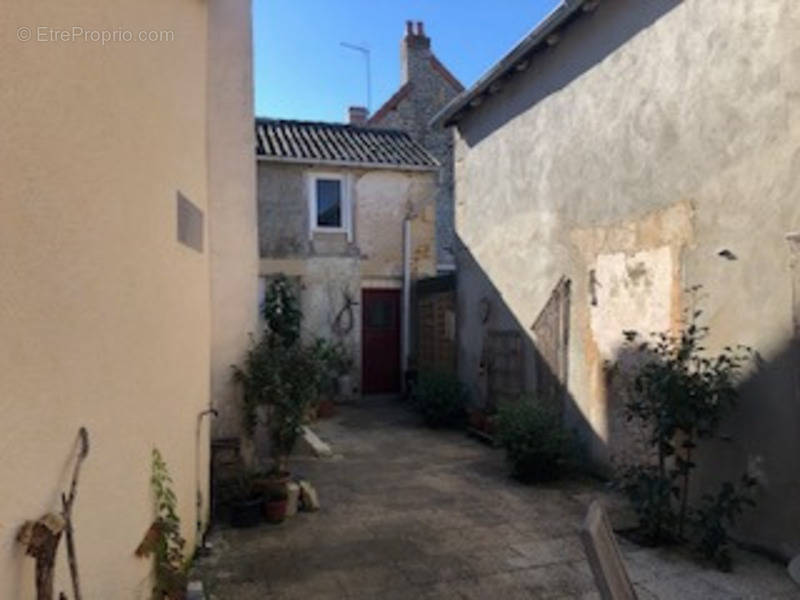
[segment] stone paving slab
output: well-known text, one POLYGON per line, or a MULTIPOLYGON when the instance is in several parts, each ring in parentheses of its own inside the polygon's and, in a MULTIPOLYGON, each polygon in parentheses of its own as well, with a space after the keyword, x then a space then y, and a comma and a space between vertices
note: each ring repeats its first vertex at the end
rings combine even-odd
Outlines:
MULTIPOLYGON (((386 400, 343 408, 339 416, 314 427, 335 453, 331 459, 296 458, 292 462, 293 471, 315 483, 323 508, 317 513, 302 513, 282 524, 237 531, 220 525, 211 535, 215 552, 195 565, 193 577, 202 579, 211 600, 329 600, 405 599, 442 600, 503 599, 599 600, 577 533, 589 503, 598 496, 608 496, 596 481, 572 481, 543 486, 523 486, 510 479, 501 453, 457 432, 427 430, 402 405, 386 400)), ((632 581, 641 600, 720 600, 725 599, 786 600, 800 597, 800 590, 782 567, 754 554, 735 551, 735 571, 729 575, 701 566, 675 550, 645 549, 620 539, 620 545, 632 581)))

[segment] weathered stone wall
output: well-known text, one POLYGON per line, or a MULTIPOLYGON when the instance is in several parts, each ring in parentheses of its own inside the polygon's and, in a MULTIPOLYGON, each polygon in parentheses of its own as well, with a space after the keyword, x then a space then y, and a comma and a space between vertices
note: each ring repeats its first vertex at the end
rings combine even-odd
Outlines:
POLYGON ((412 279, 436 274, 434 194, 435 190, 434 174, 412 175, 396 172, 365 172, 354 184, 357 201, 355 216, 356 243, 362 256, 362 272, 364 278, 375 279, 393 278, 400 280, 403 274, 403 222, 407 214, 412 217, 411 234, 412 249, 410 269, 412 279))
POLYGON ((431 128, 428 122, 462 89, 446 77, 433 64, 429 38, 412 35, 401 40, 401 52, 404 82, 410 82, 412 87, 407 95, 397 103, 395 107, 377 120, 370 121, 371 127, 394 128, 409 132, 411 136, 437 158, 441 165, 436 188, 436 244, 437 262, 441 265, 453 265, 454 232, 453 195, 453 133, 451 129, 431 128))
POLYGON ((309 222, 306 182, 304 177, 305 167, 298 165, 285 165, 273 166, 262 162, 257 165, 257 196, 259 256, 274 258, 299 257, 307 255, 310 250, 308 234, 309 222))
POLYGON ((460 259, 459 326, 461 376, 477 386, 480 378, 473 343, 480 328, 475 316, 479 299, 466 284, 479 279, 526 333, 562 275, 572 279, 567 419, 581 428, 596 460, 605 463, 619 448, 619 399, 608 392, 604 362, 618 356, 622 329, 659 330, 676 325, 687 300, 681 290, 702 283, 712 351, 732 342, 754 345, 764 357, 767 366, 749 377, 738 413, 725 428, 737 441, 708 450, 717 458, 715 472, 700 473, 708 483, 737 477, 750 464, 763 474, 757 509, 746 517, 740 534, 785 555, 800 551, 800 528, 796 500, 800 495, 800 392, 796 375, 799 362, 792 327, 792 278, 787 233, 800 230, 799 130, 800 125, 800 6, 788 0, 714 2, 706 0, 642 2, 622 0, 601 3, 595 13, 574 23, 556 46, 538 56, 529 67, 460 122, 456 150, 456 232, 468 251, 460 259))
POLYGON ((259 253, 262 259, 304 259, 316 256, 359 256, 365 277, 401 279, 403 262, 402 223, 408 214, 412 219, 412 276, 425 276, 435 273, 435 225, 434 196, 436 189, 436 176, 435 172, 369 169, 350 167, 320 167, 262 162, 258 166, 259 253), (343 233, 315 232, 313 238, 309 237, 309 205, 307 177, 315 173, 328 173, 347 176, 350 194, 354 238, 349 242, 343 233))
MULTIPOLYGON (((411 278, 415 279, 436 274, 434 196, 436 181, 434 172, 365 169, 359 168, 321 168, 260 162, 258 168, 259 245, 261 256, 260 276, 267 277, 281 272, 301 278, 302 286, 301 302, 304 315, 304 335, 309 338, 317 336, 341 340, 352 350, 357 372, 361 364, 361 305, 352 308, 352 328, 343 333, 334 323, 345 305, 345 295, 360 304, 362 286, 399 288, 403 279, 403 223, 407 215, 411 215, 411 278), (348 176, 353 224, 353 239, 349 243, 345 234, 316 232, 309 238, 309 209, 307 177, 316 171, 348 176)), ((348 313, 339 319, 340 323, 350 321, 348 313)))

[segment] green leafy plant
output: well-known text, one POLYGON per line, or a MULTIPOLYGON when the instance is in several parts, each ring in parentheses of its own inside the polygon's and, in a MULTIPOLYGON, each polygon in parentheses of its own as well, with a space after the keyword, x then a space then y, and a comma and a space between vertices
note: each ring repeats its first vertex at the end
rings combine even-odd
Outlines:
POLYGON ((281 273, 277 275, 269 282, 262 307, 262 314, 266 322, 268 331, 273 336, 273 340, 279 342, 282 346, 287 347, 292 345, 299 340, 302 317, 302 313, 294 285, 286 275, 281 273))
MULTIPOLYGON (((691 511, 688 503, 698 442, 715 437, 724 418, 732 412, 738 396, 737 388, 742 370, 754 353, 746 346, 725 347, 722 352, 712 356, 707 355, 704 343, 709 334, 709 328, 698 324, 703 311, 691 308, 677 333, 666 332, 654 333, 647 338, 634 331, 625 331, 626 344, 625 351, 633 365, 632 386, 625 407, 625 418, 646 434, 645 442, 651 450, 651 454, 643 453, 641 462, 622 466, 618 475, 618 485, 629 497, 639 518, 640 533, 652 544, 684 540, 691 511)), ((700 286, 689 289, 693 305, 700 286)), ((613 370, 632 371, 629 367, 617 364, 613 370)))
POLYGON ((496 435, 506 451, 506 457, 511 467, 513 477, 525 482, 544 481, 556 479, 572 468, 576 451, 576 446, 573 436, 563 429, 559 414, 553 409, 528 397, 523 397, 518 400, 506 402, 499 406, 496 421, 496 435))
POLYGON ((258 422, 257 417, 257 407, 269 404, 271 390, 279 376, 281 357, 281 351, 275 348, 275 342, 269 338, 269 334, 257 343, 251 339, 251 346, 246 355, 242 366, 233 365, 233 379, 241 385, 243 393, 243 423, 246 433, 252 437, 258 422))
POLYGON ((262 309, 267 328, 261 340, 252 344, 241 366, 233 365, 233 377, 243 388, 243 419, 247 433, 252 435, 258 425, 258 407, 266 407, 266 425, 270 438, 275 473, 285 473, 289 457, 300 435, 303 423, 319 400, 321 391, 331 391, 334 377, 352 370, 353 361, 343 344, 319 338, 309 344, 301 339, 302 314, 295 286, 286 276, 281 274, 272 279, 267 289, 262 309))
POLYGON ((246 432, 251 436, 258 424, 258 407, 267 406, 268 426, 273 444, 273 453, 282 456, 291 452, 298 435, 304 416, 317 399, 327 371, 338 357, 338 347, 317 341, 310 345, 304 344, 300 338, 302 314, 294 286, 287 276, 281 274, 273 278, 267 289, 262 309, 268 328, 259 342, 253 341, 242 365, 233 365, 233 377, 243 388, 243 419, 246 432))
POLYGON ((313 349, 299 344, 295 344, 279 353, 275 365, 275 371, 267 386, 267 393, 269 397, 268 408, 268 427, 272 443, 271 448, 277 471, 285 471, 286 462, 301 432, 301 427, 310 409, 318 399, 321 381, 318 361, 313 349))
POLYGON ((646 544, 651 545, 673 541, 672 533, 677 522, 677 516, 673 506, 673 500, 677 489, 673 482, 673 478, 664 475, 657 466, 646 464, 638 464, 625 467, 617 474, 616 484, 630 500, 639 521, 639 533, 646 544))
POLYGON ((291 452, 299 435, 302 423, 309 410, 318 399, 323 377, 315 348, 298 343, 283 348, 268 332, 263 339, 251 348, 242 367, 234 366, 234 379, 243 386, 243 414, 246 430, 251 436, 258 424, 257 408, 264 405, 267 409, 267 426, 272 442, 272 451, 276 460, 280 460, 291 452))
POLYGON ((235 480, 235 485, 233 488, 233 497, 238 501, 247 501, 255 499, 263 495, 263 491, 256 486, 256 482, 258 479, 258 475, 246 469, 242 468, 236 473, 235 480))
POLYGON ((438 372, 422 372, 414 391, 414 403, 416 408, 420 413, 428 426, 436 428, 441 427, 460 427, 464 425, 466 418, 466 407, 468 403, 468 395, 465 388, 454 375, 438 372))
POLYGON ((187 585, 186 564, 183 554, 185 543, 180 531, 180 520, 177 514, 177 499, 172 489, 173 483, 166 464, 159 450, 154 448, 152 452, 152 472, 150 481, 154 500, 155 519, 136 551, 136 556, 145 557, 152 555, 154 559, 154 586, 152 592, 152 600, 181 600, 185 598, 187 585))
POLYGON ((730 539, 727 528, 734 525, 737 518, 741 515, 745 508, 756 506, 751 493, 757 483, 755 479, 745 473, 737 486, 730 482, 723 483, 717 495, 703 494, 701 506, 694 511, 692 517, 692 524, 698 536, 697 548, 706 559, 713 561, 718 568, 724 571, 730 571, 732 567, 732 561, 730 553, 730 539))
POLYGON ((318 337, 313 341, 312 348, 315 356, 319 364, 320 378, 320 384, 324 392, 332 393, 335 387, 336 379, 341 376, 349 374, 352 370, 354 362, 352 355, 341 341, 332 341, 325 338, 318 337))

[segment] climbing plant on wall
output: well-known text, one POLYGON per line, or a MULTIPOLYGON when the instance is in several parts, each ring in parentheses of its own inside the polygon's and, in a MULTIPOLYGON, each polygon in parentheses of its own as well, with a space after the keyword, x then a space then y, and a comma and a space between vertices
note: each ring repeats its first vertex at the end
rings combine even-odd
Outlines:
POLYGON ((165 462, 159 450, 155 447, 152 452, 152 471, 150 481, 153 493, 155 518, 136 551, 136 555, 141 557, 154 556, 154 584, 152 592, 152 600, 183 600, 186 593, 187 579, 184 555, 185 542, 180 531, 180 519, 177 513, 177 499, 172 487, 172 480, 165 462))

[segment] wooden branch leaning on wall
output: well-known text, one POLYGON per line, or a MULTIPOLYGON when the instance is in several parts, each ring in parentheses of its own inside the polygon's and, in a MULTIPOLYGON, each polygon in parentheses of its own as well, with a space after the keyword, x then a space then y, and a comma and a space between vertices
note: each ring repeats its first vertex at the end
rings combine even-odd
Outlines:
POLYGON ((79 453, 74 467, 72 480, 70 486, 69 495, 61 494, 63 514, 66 525, 65 529, 66 535, 67 554, 73 589, 73 600, 82 600, 74 541, 74 530, 72 520, 72 508, 76 497, 78 480, 81 466, 89 451, 89 444, 88 433, 85 427, 79 428, 79 440, 80 444, 79 453))
MULTIPOLYGON (((53 600, 53 580, 56 553, 62 534, 66 532, 67 554, 74 596, 73 600, 82 600, 80 589, 74 541, 74 531, 72 521, 72 508, 76 497, 78 480, 81 466, 89 451, 88 431, 81 426, 78 437, 79 451, 73 471, 69 494, 62 494, 62 514, 48 513, 36 521, 28 521, 23 524, 16 538, 26 549, 26 553, 36 559, 36 600, 53 600)), ((62 592, 59 596, 59 600, 66 600, 66 595, 62 592)))
POLYGON ((63 518, 55 513, 49 513, 34 521, 26 521, 21 528, 16 538, 26 549, 26 554, 36 559, 35 581, 36 587, 36 600, 53 600, 53 584, 55 556, 65 524, 63 518))

